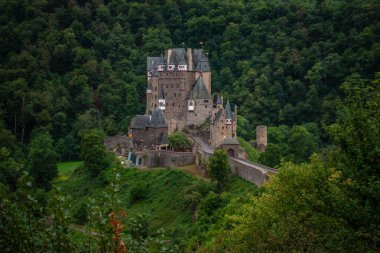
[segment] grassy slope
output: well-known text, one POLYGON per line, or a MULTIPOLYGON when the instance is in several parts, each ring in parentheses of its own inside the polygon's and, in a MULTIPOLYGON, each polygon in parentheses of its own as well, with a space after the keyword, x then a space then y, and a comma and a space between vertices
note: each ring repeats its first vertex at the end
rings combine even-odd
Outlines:
MULTIPOLYGON (((121 174, 121 189, 119 196, 123 207, 127 212, 130 219, 139 214, 143 214, 147 217, 149 225, 149 231, 153 233, 162 227, 165 231, 165 234, 169 236, 176 234, 184 238, 193 224, 191 211, 184 208, 183 197, 185 189, 200 179, 195 178, 189 174, 177 169, 159 169, 141 170, 132 168, 130 169, 124 169, 121 174), (144 182, 147 187, 147 192, 144 199, 133 203, 130 200, 130 190, 137 184, 144 182)), ((80 166, 81 162, 59 164, 59 176, 55 182, 57 186, 61 187, 64 193, 71 195, 73 199, 73 209, 75 210, 90 197, 94 198, 104 189, 105 185, 101 175, 92 180, 87 173, 80 166)), ((237 177, 232 177, 231 182, 227 190, 226 194, 238 198, 249 193, 254 193, 257 189, 255 186, 237 177)))

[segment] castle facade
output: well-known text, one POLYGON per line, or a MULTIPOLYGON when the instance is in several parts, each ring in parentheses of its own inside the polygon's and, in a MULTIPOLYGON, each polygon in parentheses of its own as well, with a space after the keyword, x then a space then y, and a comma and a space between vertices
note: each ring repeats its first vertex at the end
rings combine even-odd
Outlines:
POLYGON ((237 106, 232 111, 229 99, 225 104, 220 94, 212 94, 211 87, 211 71, 209 61, 207 55, 203 49, 179 48, 173 49, 167 49, 164 54, 159 57, 147 57, 147 78, 146 101, 146 110, 145 115, 138 115, 133 118, 131 124, 130 129, 133 140, 134 146, 136 150, 152 149, 162 149, 167 147, 167 142, 168 136, 175 131, 190 130, 198 129, 202 134, 202 139, 212 147, 216 148, 224 146, 239 146, 236 136, 237 124, 237 106))

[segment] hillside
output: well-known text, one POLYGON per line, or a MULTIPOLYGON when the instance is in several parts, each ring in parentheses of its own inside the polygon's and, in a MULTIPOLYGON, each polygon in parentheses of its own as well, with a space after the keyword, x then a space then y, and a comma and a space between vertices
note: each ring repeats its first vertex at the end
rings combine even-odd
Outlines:
MULTIPOLYGON (((160 0, 156 1, 92 0, 1 0, 0 5, 0 245, 3 252, 125 252, 118 243, 123 239, 132 252, 380 252, 380 245, 380 4, 379 0, 295 0, 291 1, 241 0, 160 0), (123 169, 104 146, 104 137, 127 132, 132 116, 144 112, 146 85, 146 56, 158 56, 165 48, 202 47, 208 54, 212 76, 212 89, 238 106, 238 134, 250 160, 277 168, 279 173, 269 178, 268 183, 259 189, 233 176, 226 189, 215 189, 215 183, 197 178, 178 170, 158 168, 153 170, 123 169), (268 145, 265 152, 259 154, 253 149, 256 125, 268 125, 268 145)), ((226 163, 219 164, 227 172, 226 163)))
MULTIPOLYGON (((257 194, 259 188, 235 176, 231 179, 227 189, 217 206, 207 206, 204 201, 213 189, 213 184, 203 179, 197 179, 179 169, 171 169, 157 168, 145 170, 130 168, 120 171, 120 190, 117 195, 120 208, 126 211, 128 216, 126 220, 126 231, 130 233, 131 225, 137 219, 147 232, 147 236, 156 237, 163 234, 165 239, 171 242, 172 247, 177 247, 183 250, 192 248, 197 243, 201 243, 207 239, 202 237, 211 229, 211 225, 220 219, 222 214, 231 212, 223 209, 232 203, 236 207, 241 205, 248 200, 248 194, 257 194), (214 208, 211 213, 202 214, 202 208, 214 208), (194 214, 194 207, 198 210, 198 206, 202 206, 200 213, 194 214), (194 200, 192 195, 199 194, 198 199, 194 200), (199 231, 200 226, 210 226, 199 231), (198 216, 198 221, 194 220, 194 215, 198 216), (199 221, 208 218, 207 222, 199 221), (221 214, 214 214, 217 210, 221 214)), ((87 204, 91 198, 101 202, 101 196, 107 186, 106 173, 94 179, 77 163, 61 163, 58 167, 60 173, 54 184, 61 189, 63 194, 75 199, 70 208, 76 218, 75 223, 88 226, 83 215, 84 210, 88 210, 87 204)))
POLYGON ((197 47, 202 40, 211 62, 214 91, 221 91, 239 106, 240 121, 239 134, 247 140, 253 139, 255 126, 262 124, 274 126, 284 124, 289 126, 311 122, 316 122, 318 127, 335 121, 336 99, 343 95, 339 87, 345 80, 372 79, 379 68, 379 19, 380 7, 378 1, 260 1, 116 1, 37 1, 7 0, 0 3, 0 87, 2 91, 0 98, 2 127, 11 130, 20 142, 28 142, 32 131, 48 131, 52 134, 62 159, 77 155, 78 132, 88 128, 101 127, 110 135, 126 130, 133 115, 144 111, 145 75, 145 61, 147 55, 159 55, 166 48, 180 46, 197 47))

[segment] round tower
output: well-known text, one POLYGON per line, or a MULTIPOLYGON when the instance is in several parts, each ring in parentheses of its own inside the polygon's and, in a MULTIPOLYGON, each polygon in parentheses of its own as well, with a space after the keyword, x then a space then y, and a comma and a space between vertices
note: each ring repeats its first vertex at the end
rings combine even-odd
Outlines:
POLYGON ((256 129, 256 138, 257 148, 259 152, 264 152, 266 148, 267 144, 267 127, 265 126, 257 126, 256 129))

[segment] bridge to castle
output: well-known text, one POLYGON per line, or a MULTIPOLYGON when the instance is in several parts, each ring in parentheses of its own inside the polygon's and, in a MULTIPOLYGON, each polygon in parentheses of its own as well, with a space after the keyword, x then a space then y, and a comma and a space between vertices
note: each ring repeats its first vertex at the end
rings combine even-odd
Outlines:
MULTIPOLYGON (((228 159, 232 172, 242 178, 258 186, 263 186, 264 182, 268 180, 270 174, 275 174, 279 172, 277 170, 263 165, 251 162, 245 159, 234 157, 229 157, 228 159)), ((199 137, 191 137, 194 141, 198 147, 197 153, 200 154, 203 159, 208 159, 214 154, 214 150, 199 137)), ((197 158, 196 161, 198 167, 200 162, 197 158)))

